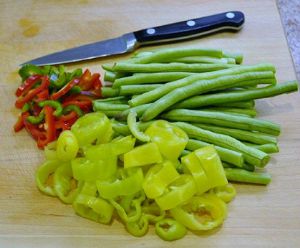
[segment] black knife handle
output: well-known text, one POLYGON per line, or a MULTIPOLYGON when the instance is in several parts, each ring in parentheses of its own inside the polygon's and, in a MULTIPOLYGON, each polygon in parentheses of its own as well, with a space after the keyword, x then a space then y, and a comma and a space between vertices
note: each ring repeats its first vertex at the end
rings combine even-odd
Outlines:
POLYGON ((245 20, 244 14, 239 11, 229 11, 222 13, 213 15, 199 18, 161 26, 155 27, 150 28, 134 32, 135 37, 140 44, 157 43, 167 41, 172 41, 191 38, 222 30, 239 30, 242 26, 245 20))

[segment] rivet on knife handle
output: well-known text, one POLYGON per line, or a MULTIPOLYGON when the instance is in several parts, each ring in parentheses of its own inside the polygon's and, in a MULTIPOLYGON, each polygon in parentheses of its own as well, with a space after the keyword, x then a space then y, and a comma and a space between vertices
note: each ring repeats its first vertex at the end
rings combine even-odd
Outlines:
POLYGON ((242 26, 245 20, 244 14, 239 11, 231 11, 222 13, 209 16, 203 17, 165 25, 146 29, 134 32, 134 34, 137 40, 142 45, 146 43, 158 43, 162 42, 179 40, 191 38, 222 30, 239 30, 242 26))

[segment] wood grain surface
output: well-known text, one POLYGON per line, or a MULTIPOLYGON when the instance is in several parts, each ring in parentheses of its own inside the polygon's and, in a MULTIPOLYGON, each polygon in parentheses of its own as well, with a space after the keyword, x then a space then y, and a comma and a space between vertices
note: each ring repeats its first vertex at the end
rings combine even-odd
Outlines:
MULTIPOLYGON (((14 92, 20 83, 17 72, 20 63, 48 53, 87 43, 117 36, 121 34, 139 29, 231 10, 242 10, 246 17, 245 27, 238 33, 221 33, 194 40, 163 46, 192 46, 217 47, 229 51, 238 51, 243 53, 245 57, 244 64, 264 62, 274 63, 277 69, 278 82, 295 79, 295 74, 275 2, 270 0, 245 1, 233 0, 226 1, 168 0, 129 1, 97 0, 46 0, 42 1, 32 0, 0 0, 0 114, 1 118, 0 139, 0 247, 300 247, 300 102, 299 93, 261 100, 256 103, 260 118, 266 119, 282 124, 282 133, 279 139, 280 153, 273 156, 266 170, 273 175, 273 182, 268 186, 236 185, 238 194, 236 198, 229 206, 229 215, 223 226, 212 233, 197 235, 190 233, 182 240, 169 243, 159 239, 152 228, 144 238, 135 238, 128 234, 122 225, 116 221, 110 226, 101 225, 82 218, 76 215, 70 206, 62 204, 58 199, 45 196, 37 190, 34 180, 34 172, 43 159, 42 151, 38 150, 34 142, 25 131, 15 134, 12 129, 18 113, 14 106, 15 97, 14 92)), ((80 63, 68 67, 81 67, 99 71, 101 63, 119 60, 127 56, 121 56, 112 58, 80 63)))

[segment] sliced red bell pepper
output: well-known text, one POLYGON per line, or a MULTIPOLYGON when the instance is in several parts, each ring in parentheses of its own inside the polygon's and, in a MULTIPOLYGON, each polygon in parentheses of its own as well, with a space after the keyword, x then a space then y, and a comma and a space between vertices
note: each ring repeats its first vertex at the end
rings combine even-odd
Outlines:
POLYGON ((93 98, 90 96, 83 95, 79 94, 75 95, 73 95, 68 97, 64 100, 62 104, 64 108, 65 107, 71 105, 75 105, 77 106, 84 111, 90 111, 92 107, 92 102, 93 98))
POLYGON ((76 78, 74 78, 58 91, 55 93, 51 95, 51 99, 54 100, 56 100, 60 98, 70 91, 72 88, 80 82, 80 79, 76 78))
POLYGON ((45 138, 38 138, 38 142, 37 143, 39 148, 42 148, 52 141, 53 141, 57 138, 56 137, 55 118, 53 113, 54 111, 55 110, 51 107, 47 105, 44 107, 45 117, 45 121, 44 125, 45 133, 45 138))
POLYGON ((75 122, 78 118, 78 114, 74 111, 71 111, 71 112, 65 115, 62 115, 55 123, 55 128, 58 129, 66 130, 70 130, 71 127, 75 122))
POLYGON ((37 94, 37 97, 36 102, 44 101, 45 100, 49 99, 49 91, 48 89, 44 89, 44 90, 37 94))
POLYGON ((20 96, 26 94, 37 82, 41 79, 42 75, 33 75, 29 77, 28 77, 23 84, 19 86, 15 93, 15 95, 19 97, 20 96))
POLYGON ((85 91, 90 89, 92 87, 92 83, 93 83, 91 79, 92 79, 92 75, 90 71, 87 69, 86 69, 80 78, 80 81, 78 85, 81 89, 81 90, 85 91))
POLYGON ((14 126, 14 131, 17 132, 18 132, 24 128, 25 124, 24 124, 27 117, 31 115, 30 114, 27 110, 26 112, 21 113, 21 115, 19 116, 17 121, 14 126))
POLYGON ((45 89, 50 85, 49 78, 47 76, 43 76, 41 79, 42 81, 40 86, 34 89, 28 91, 24 96, 20 96, 15 103, 16 108, 20 108, 19 109, 23 107, 25 103, 29 102, 30 101, 39 93, 45 89))
POLYGON ((45 138, 45 133, 44 131, 40 129, 38 125, 32 124, 26 121, 24 123, 25 128, 30 135, 36 140, 43 139, 45 138))
POLYGON ((91 94, 97 97, 101 96, 100 95, 100 89, 102 85, 100 79, 100 74, 98 73, 91 74, 91 73, 87 68, 83 74, 80 79, 80 81, 78 85, 81 89, 83 91, 90 91, 91 94))

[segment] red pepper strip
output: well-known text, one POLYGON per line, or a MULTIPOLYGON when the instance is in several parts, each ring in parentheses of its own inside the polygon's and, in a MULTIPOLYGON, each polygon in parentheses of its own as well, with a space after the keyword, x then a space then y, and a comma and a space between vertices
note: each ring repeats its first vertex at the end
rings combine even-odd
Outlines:
POLYGON ((24 96, 19 97, 15 103, 16 108, 17 108, 21 109, 24 105, 26 103, 30 101, 39 93, 48 87, 50 84, 49 80, 47 76, 44 76, 40 79, 42 79, 42 82, 40 86, 36 88, 31 90, 24 96))
POLYGON ((44 101, 45 100, 49 99, 49 91, 48 89, 44 89, 44 90, 37 94, 37 97, 36 102, 44 101))
POLYGON ((78 85, 81 89, 82 90, 84 91, 88 90, 92 87, 92 83, 93 83, 91 79, 92 79, 92 77, 91 72, 87 69, 86 69, 80 78, 80 81, 78 85))
POLYGON ((23 84, 19 86, 15 93, 15 95, 19 97, 20 96, 25 94, 34 86, 37 81, 41 79, 42 75, 33 75, 29 77, 28 77, 23 84))
POLYGON ((63 107, 65 107, 69 105, 75 105, 77 106, 84 111, 88 111, 91 110, 92 106, 92 98, 90 96, 80 95, 75 95, 73 96, 68 97, 62 102, 63 107))
POLYGON ((57 138, 56 137, 55 118, 53 114, 54 110, 53 108, 47 105, 44 107, 45 117, 45 121, 44 128, 46 132, 45 138, 38 138, 38 142, 37 143, 39 148, 42 148, 52 141, 53 141, 57 138))
POLYGON ((25 112, 24 112, 19 116, 17 121, 14 126, 14 131, 17 132, 18 132, 24 128, 26 119, 29 115, 30 117, 30 113, 27 111, 25 112))
POLYGON ((58 129, 69 130, 71 127, 75 122, 78 118, 78 116, 76 112, 75 111, 71 111, 70 113, 66 115, 62 115, 55 123, 55 128, 58 129))
POLYGON ((51 95, 51 99, 53 100, 57 100, 58 99, 70 91, 70 89, 71 89, 80 82, 80 79, 76 78, 74 78, 58 91, 55 93, 51 95))
POLYGON ((43 139, 45 138, 45 132, 39 129, 38 125, 32 124, 26 121, 24 122, 25 128, 30 135, 36 140, 43 139))

